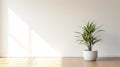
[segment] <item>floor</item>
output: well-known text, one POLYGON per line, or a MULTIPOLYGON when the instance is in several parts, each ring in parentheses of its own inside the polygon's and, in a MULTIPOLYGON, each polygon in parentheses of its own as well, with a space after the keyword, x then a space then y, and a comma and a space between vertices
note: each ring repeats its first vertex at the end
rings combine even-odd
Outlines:
POLYGON ((118 57, 114 58, 98 58, 97 61, 90 61, 92 62, 88 61, 84 61, 83 58, 0 58, 0 67, 120 67, 120 58, 118 57))

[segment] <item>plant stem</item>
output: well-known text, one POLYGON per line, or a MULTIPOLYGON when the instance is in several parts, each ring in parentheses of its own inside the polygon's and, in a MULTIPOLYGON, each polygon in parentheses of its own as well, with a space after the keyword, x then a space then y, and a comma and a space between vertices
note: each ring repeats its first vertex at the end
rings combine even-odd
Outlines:
POLYGON ((92 47, 91 43, 88 47, 88 50, 91 51, 92 51, 92 47))

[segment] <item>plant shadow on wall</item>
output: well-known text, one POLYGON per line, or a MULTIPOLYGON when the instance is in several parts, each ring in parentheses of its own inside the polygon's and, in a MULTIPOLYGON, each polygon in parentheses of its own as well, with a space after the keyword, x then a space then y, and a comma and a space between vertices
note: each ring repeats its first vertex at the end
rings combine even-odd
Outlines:
POLYGON ((9 17, 8 26, 9 26, 8 29, 8 57, 43 57, 52 56, 50 57, 55 56, 60 56, 60 54, 49 45, 45 40, 40 37, 40 35, 35 32, 34 29, 30 28, 29 25, 27 25, 25 21, 24 21, 18 16, 16 15, 18 14, 13 13, 15 12, 10 9, 8 9, 8 16, 9 14, 8 19, 9 17))

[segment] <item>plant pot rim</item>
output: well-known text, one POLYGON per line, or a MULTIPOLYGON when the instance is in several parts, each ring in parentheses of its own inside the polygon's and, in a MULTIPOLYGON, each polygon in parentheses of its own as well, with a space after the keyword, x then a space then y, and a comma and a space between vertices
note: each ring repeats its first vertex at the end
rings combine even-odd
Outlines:
POLYGON ((94 52, 99 51, 97 50, 93 50, 91 51, 87 50, 83 50, 85 51, 94 52))

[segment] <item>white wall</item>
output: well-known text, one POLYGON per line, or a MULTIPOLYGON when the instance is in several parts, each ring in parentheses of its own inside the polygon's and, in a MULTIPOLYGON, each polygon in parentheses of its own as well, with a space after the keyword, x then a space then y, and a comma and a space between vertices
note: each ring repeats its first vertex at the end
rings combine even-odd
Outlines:
MULTIPOLYGON (((2 45, 1 41, 2 43, 1 39, 2 40, 1 36, 2 37, 1 35, 2 31, 2 27, 1 29, 2 23, 2 12, 1 14, 2 9, 1 0, 0 1, 0 47, 2 47, 1 43, 2 45)), ((0 54, 2 54, 2 51, 0 51, 0 54)))
POLYGON ((7 4, 5 0, 0 0, 0 57, 6 57, 7 51, 6 52, 7 48, 7 39, 8 35, 7 37, 8 32, 7 34, 8 28, 7 25, 8 27, 7 22, 8 21, 7 14, 7 9, 6 11, 7 7, 6 4, 7 4))
MULTIPOLYGON (((103 25, 103 27, 102 28, 106 31, 104 32, 103 33, 101 38, 104 40, 102 42, 97 44, 94 46, 94 50, 98 50, 99 52, 99 56, 120 56, 120 34, 119 30, 120 26, 120 0, 3 0, 5 1, 3 5, 4 9, 2 11, 4 12, 3 19, 3 23, 6 23, 6 25, 3 30, 6 30, 4 37, 7 36, 9 36, 9 32, 8 34, 6 34, 9 29, 19 30, 13 33, 17 36, 16 32, 17 33, 19 33, 20 37, 28 38, 29 42, 28 43, 26 39, 20 42, 25 43, 22 45, 29 44, 26 46, 30 48, 25 48, 29 51, 27 52, 33 52, 32 55, 33 56, 42 57, 46 56, 63 57, 81 57, 82 55, 82 50, 87 49, 85 48, 87 47, 78 45, 75 41, 75 31, 79 31, 80 30, 79 27, 80 26, 84 24, 88 21, 92 21, 95 20, 98 25, 103 25), (17 22, 21 21, 22 22, 27 26, 25 30, 23 27, 21 27, 22 31, 19 29, 19 24, 17 27, 13 28, 5 29, 10 25, 9 23, 15 22, 13 21, 17 22), (40 40, 39 39, 44 40, 45 45, 47 43, 48 46, 52 48, 51 51, 57 51, 55 52, 59 54, 56 54, 54 56, 54 52, 49 53, 49 50, 41 50, 43 47, 40 40), (26 33, 30 32, 33 31, 38 34, 36 35, 40 38, 34 38, 31 32, 28 36, 26 33), (14 16, 20 19, 15 20, 11 15, 16 15, 14 16), (28 49, 34 47, 31 45, 38 46, 33 48, 33 51, 32 51, 28 49), (24 31, 24 35, 26 36, 22 36, 22 32, 23 31, 24 31), (38 54, 34 54, 35 50, 38 54), (45 53, 45 54, 42 55, 41 53, 45 53), (27 29, 29 29, 29 31, 27 32, 27 29), (47 54, 44 52, 48 52, 48 54, 47 54), (41 44, 40 46, 37 45, 41 44), (40 43, 35 43, 38 42, 40 43), (32 46, 27 46, 30 45, 32 46)), ((9 57, 20 57, 20 55, 13 55, 15 54, 8 56, 9 57)), ((13 46, 12 48, 14 52, 16 48, 16 47, 13 46)), ((10 39, 7 39, 7 38, 3 40, 6 42, 10 39)), ((14 44, 12 44, 8 42, 8 46, 10 46, 14 44)), ((28 55, 23 55, 22 57, 27 56, 30 54, 26 54, 28 55)), ((14 45, 16 44, 15 42, 14 45)), ((4 49, 5 50, 8 48, 4 49)))

